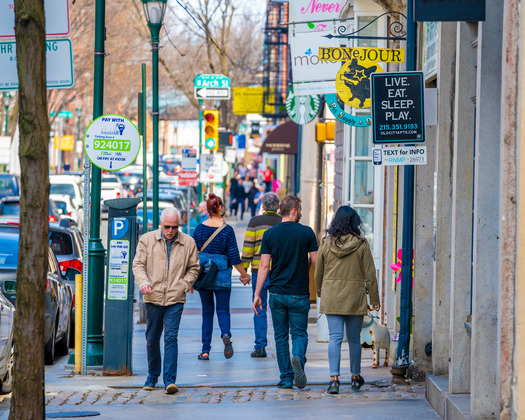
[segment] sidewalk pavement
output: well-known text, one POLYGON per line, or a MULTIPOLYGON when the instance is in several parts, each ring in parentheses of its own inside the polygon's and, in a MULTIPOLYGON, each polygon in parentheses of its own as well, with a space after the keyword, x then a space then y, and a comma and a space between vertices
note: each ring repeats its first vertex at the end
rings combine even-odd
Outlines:
MULTIPOLYGON (((271 317, 269 319, 267 359, 250 358, 254 341, 251 298, 251 286, 243 286, 235 274, 233 281, 231 305, 232 321, 232 340, 235 352, 231 359, 224 358, 220 332, 216 320, 209 362, 196 359, 201 349, 201 306, 198 294, 188 295, 180 327, 177 384, 181 391, 174 395, 165 395, 161 380, 155 391, 149 392, 141 390, 147 376, 145 324, 135 324, 133 339, 133 376, 102 376, 101 371, 91 370, 87 376, 75 375, 66 367, 67 357, 63 357, 52 366, 46 367, 46 413, 57 413, 62 417, 69 412, 97 412, 105 419, 150 419, 157 413, 165 418, 192 419, 208 418, 213 415, 235 419, 255 419, 273 416, 293 418, 325 418, 329 416, 340 416, 344 418, 395 419, 423 418, 428 419, 439 418, 424 398, 424 384, 392 385, 390 368, 383 367, 372 369, 372 350, 363 350, 362 375, 367 382, 359 392, 353 392, 350 387, 348 345, 343 343, 341 365, 342 381, 341 394, 328 396, 325 391, 329 381, 327 343, 318 343, 316 337, 316 307, 311 308, 309 322, 308 360, 305 369, 309 384, 304 389, 282 390, 276 387, 279 377, 271 317)), ((0 404, 0 420, 8 417, 9 395, 0 404)), ((242 236, 247 222, 230 222, 242 236)))

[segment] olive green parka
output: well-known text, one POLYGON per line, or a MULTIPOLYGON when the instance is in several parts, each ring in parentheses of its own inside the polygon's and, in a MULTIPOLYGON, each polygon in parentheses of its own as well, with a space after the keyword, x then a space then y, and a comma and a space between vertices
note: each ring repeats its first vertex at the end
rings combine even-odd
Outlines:
POLYGON ((368 242, 352 235, 345 235, 336 243, 329 237, 324 238, 318 251, 315 272, 315 278, 317 294, 320 298, 320 313, 335 315, 364 315, 368 314, 367 303, 367 291, 369 295, 369 304, 372 306, 380 304, 375 268, 372 254, 368 242))

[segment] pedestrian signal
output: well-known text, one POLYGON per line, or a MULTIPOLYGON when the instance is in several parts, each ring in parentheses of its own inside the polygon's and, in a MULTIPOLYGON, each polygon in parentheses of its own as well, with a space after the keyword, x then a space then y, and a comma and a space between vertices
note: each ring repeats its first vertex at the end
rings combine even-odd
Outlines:
POLYGON ((203 116, 205 125, 204 129, 205 137, 205 141, 204 143, 206 148, 212 150, 218 150, 219 142, 219 130, 218 132, 219 124, 219 110, 203 110, 203 116))

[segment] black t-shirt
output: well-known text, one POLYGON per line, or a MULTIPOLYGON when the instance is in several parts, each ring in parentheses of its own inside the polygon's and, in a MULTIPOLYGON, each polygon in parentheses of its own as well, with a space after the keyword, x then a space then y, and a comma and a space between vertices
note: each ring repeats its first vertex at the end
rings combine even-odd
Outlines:
POLYGON ((260 254, 271 254, 270 291, 274 293, 293 295, 309 295, 309 276, 308 253, 317 251, 318 247, 316 237, 313 231, 310 227, 294 222, 283 222, 269 229, 264 233, 260 254))

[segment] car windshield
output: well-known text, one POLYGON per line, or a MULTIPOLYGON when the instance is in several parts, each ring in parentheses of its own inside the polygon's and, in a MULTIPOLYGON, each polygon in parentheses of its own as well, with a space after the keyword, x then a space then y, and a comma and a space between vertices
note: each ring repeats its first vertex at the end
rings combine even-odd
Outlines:
POLYGON ((49 243, 56 256, 57 255, 68 255, 73 254, 73 246, 72 242, 71 237, 68 233, 51 231, 49 234, 49 243))
POLYGON ((76 197, 74 186, 71 184, 50 184, 50 194, 63 194, 68 195, 72 198, 76 197))
POLYGON ((0 241, 2 245, 0 252, 0 267, 5 268, 17 268, 18 258, 19 237, 18 234, 11 233, 9 234, 4 234, 0 235, 0 241))
POLYGON ((0 196, 18 195, 17 194, 16 187, 14 183, 14 180, 12 176, 7 177, 3 176, 4 177, 0 177, 0 196))
POLYGON ((20 203, 18 202, 4 202, 0 207, 0 215, 19 216, 20 214, 20 203))
POLYGON ((67 208, 67 206, 65 202, 55 200, 55 203, 58 209, 61 214, 66 214, 68 213, 67 208))

